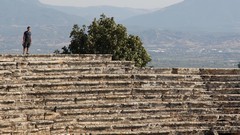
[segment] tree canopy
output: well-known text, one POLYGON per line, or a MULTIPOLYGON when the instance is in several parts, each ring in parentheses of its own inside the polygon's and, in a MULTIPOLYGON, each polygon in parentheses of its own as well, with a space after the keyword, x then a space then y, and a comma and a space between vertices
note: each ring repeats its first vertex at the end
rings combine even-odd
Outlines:
POLYGON ((151 57, 150 56, 145 49, 141 40, 140 37, 132 35, 127 33, 127 28, 120 24, 116 24, 113 17, 109 18, 102 14, 98 20, 95 18, 92 23, 88 26, 84 25, 80 28, 77 24, 74 25, 70 34, 71 42, 68 47, 64 46, 62 49, 64 54, 113 54, 113 60, 123 60, 134 61, 136 66, 140 67, 144 67, 147 63, 151 61, 151 57))

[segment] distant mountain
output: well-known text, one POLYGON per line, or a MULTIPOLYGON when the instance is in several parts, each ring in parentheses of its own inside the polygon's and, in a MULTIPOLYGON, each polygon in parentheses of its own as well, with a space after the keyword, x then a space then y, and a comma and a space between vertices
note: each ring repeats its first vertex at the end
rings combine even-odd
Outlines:
POLYGON ((168 30, 181 31, 193 31, 216 32, 240 32, 240 0, 185 0, 185 1, 157 11, 143 15, 136 16, 128 19, 122 22, 128 26, 135 26, 147 28, 155 28, 168 30))
POLYGON ((139 9, 120 7, 104 6, 82 7, 73 7, 55 6, 51 6, 51 8, 55 9, 62 12, 66 13, 83 17, 91 21, 95 18, 98 18, 101 14, 105 13, 104 14, 110 17, 114 17, 116 21, 122 20, 135 16, 148 13, 152 11, 149 10, 139 9))
POLYGON ((85 19, 82 18, 78 16, 78 17, 64 13, 58 11, 50 8, 48 6, 41 3, 37 0, 1 0, 0 3, 0 25, 62 25, 72 25, 75 23, 84 23, 85 19))

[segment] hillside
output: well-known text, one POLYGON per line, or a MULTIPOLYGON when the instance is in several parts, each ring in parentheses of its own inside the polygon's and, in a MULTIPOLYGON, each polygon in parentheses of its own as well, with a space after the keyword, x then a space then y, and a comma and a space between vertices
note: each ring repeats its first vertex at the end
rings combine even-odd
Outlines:
POLYGON ((84 7, 73 7, 55 6, 50 6, 50 7, 59 11, 73 15, 75 15, 83 17, 89 21, 92 21, 94 17, 95 18, 100 16, 99 15, 104 13, 105 15, 114 17, 117 21, 124 20, 128 18, 142 14, 148 13, 152 11, 148 10, 140 9, 128 8, 118 7, 106 6, 102 6, 84 7))
POLYGON ((0 25, 71 25, 74 23, 81 23, 85 22, 85 19, 71 15, 60 12, 56 10, 52 9, 45 5, 40 3, 38 0, 1 0, 0 9, 0 25))
POLYGON ((186 32, 167 31, 155 30, 147 30, 134 34, 140 35, 144 43, 144 45, 152 57, 152 61, 149 65, 156 67, 195 67, 228 68, 236 68, 239 61, 240 55, 240 34, 236 33, 222 33, 186 32))
POLYGON ((159 10, 155 12, 130 18, 124 21, 123 23, 129 26, 133 26, 138 25, 139 27, 154 28, 164 29, 178 31, 193 31, 216 32, 240 32, 240 13, 239 15, 240 10, 239 5, 240 7, 240 0, 185 0, 184 2, 159 10))

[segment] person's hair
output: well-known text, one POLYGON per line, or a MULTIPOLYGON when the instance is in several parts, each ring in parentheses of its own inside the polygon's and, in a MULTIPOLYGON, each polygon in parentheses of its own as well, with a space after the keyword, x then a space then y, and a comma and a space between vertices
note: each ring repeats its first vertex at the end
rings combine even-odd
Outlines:
POLYGON ((30 26, 28 26, 27 29, 30 29, 30 26))

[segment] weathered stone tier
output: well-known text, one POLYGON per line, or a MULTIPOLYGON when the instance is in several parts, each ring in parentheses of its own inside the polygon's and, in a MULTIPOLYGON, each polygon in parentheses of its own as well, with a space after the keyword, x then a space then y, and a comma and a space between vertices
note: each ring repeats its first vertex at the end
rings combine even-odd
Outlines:
POLYGON ((240 133, 240 69, 218 69, 174 68, 156 69, 146 68, 142 69, 134 67, 134 63, 127 61, 111 61, 111 55, 31 55, 27 56, 19 55, 0 55, 0 134, 18 134, 22 135, 29 134, 43 134, 47 135, 58 134, 95 134, 104 135, 108 134, 115 135, 142 135, 146 134, 155 135, 173 135, 177 134, 182 135, 200 135, 222 133, 240 133))

